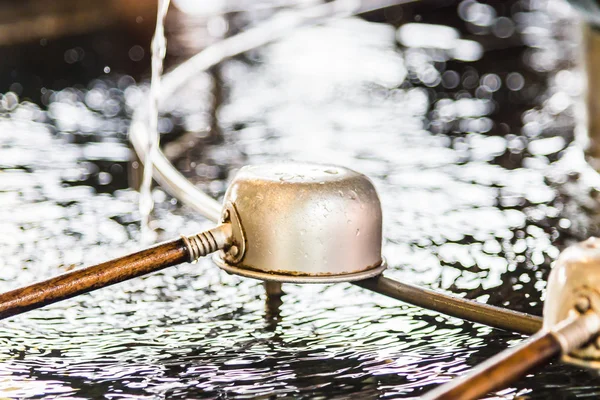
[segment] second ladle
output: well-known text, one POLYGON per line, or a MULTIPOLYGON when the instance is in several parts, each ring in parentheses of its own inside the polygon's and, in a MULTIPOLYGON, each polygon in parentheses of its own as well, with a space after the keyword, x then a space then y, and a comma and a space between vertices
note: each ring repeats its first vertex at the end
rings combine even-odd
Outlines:
POLYGON ((570 247, 562 252, 550 274, 544 307, 544 326, 542 330, 525 342, 500 353, 481 364, 468 373, 441 386, 428 393, 423 400, 472 400, 477 399, 492 391, 500 389, 526 374, 533 368, 548 362, 560 355, 565 362, 598 370, 600 366, 600 348, 598 340, 600 329, 600 239, 594 237, 570 247))

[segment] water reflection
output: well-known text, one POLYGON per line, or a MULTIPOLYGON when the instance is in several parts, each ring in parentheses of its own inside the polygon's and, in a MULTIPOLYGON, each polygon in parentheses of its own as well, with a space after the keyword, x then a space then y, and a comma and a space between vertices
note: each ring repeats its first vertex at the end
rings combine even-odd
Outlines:
MULTIPOLYGON (((473 40, 485 50, 481 58, 458 57, 455 51, 424 46, 397 47, 394 27, 353 19, 301 31, 276 44, 223 64, 221 72, 227 98, 216 113, 226 145, 210 144, 206 134, 211 122, 211 77, 202 74, 168 104, 158 128, 178 167, 201 187, 216 196, 222 195, 229 177, 239 165, 292 158, 345 164, 370 176, 379 190, 385 215, 385 251, 392 277, 449 291, 492 304, 540 314, 547 273, 560 248, 595 231, 596 191, 579 172, 580 167, 564 149, 572 142, 580 76, 571 69, 573 52, 572 19, 557 2, 513 2, 506 8, 468 1, 427 11, 416 4, 402 9, 411 22, 439 25, 440 16, 454 15, 456 40, 473 40)), ((272 396, 349 398, 414 397, 521 339, 516 335, 438 315, 348 285, 286 286, 283 298, 266 303, 261 283, 222 274, 207 259, 195 265, 183 265, 0 323, 0 393, 11 397, 210 398, 272 396)), ((91 81, 88 87, 46 92, 47 110, 19 100, 15 92, 2 95, 0 106, 0 216, 0 290, 6 290, 86 264, 133 251, 140 234, 136 192, 127 189, 126 172, 132 158, 125 140, 131 110, 143 103, 148 90, 129 77, 91 81)), ((501 398, 562 396, 566 398, 597 393, 598 379, 572 367, 557 364, 497 395, 501 398)), ((153 226, 164 239, 210 226, 155 187, 156 218, 153 226)))

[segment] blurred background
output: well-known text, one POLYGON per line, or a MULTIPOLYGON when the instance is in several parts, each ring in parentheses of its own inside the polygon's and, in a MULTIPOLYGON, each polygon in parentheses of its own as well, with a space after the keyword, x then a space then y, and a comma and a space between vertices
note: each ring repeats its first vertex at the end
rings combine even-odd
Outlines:
MULTIPOLYGON (((227 60, 208 71, 199 71, 180 92, 162 100, 159 128, 164 153, 189 180, 216 198, 221 198, 230 178, 241 165, 290 159, 341 164, 365 173, 373 180, 384 206, 384 252, 391 277, 487 303, 540 315, 550 266, 564 247, 598 233, 598 186, 576 139, 586 135, 581 16, 564 0, 424 0, 412 1, 292 31, 276 42, 227 60)), ((279 307, 265 307, 264 292, 259 282, 223 274, 206 259, 195 265, 184 265, 32 312, 0 324, 0 392, 5 397, 28 398, 414 398, 520 340, 522 336, 443 316, 390 300, 349 285, 283 286, 286 293, 279 307)), ((25 0, 0 3, 0 292, 138 248, 140 235, 137 187, 141 168, 127 140, 132 114, 147 107, 151 44, 157 9, 155 1, 51 1, 25 0)), ((314 1, 213 1, 173 0, 166 20, 167 72, 208 46, 280 15, 320 4, 314 1)), ((576 398, 600 394, 600 381, 586 371, 556 363, 490 398, 576 398)), ((151 193, 156 204, 151 224, 161 240, 207 228, 210 224, 156 186, 151 193)))

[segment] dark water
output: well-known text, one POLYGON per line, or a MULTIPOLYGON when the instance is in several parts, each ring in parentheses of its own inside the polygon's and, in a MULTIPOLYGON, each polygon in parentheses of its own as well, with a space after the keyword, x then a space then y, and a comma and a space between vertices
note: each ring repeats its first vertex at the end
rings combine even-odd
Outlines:
MULTIPOLYGON (((373 22, 355 19, 300 31, 279 43, 225 63, 218 72, 223 84, 223 103, 214 111, 213 77, 200 74, 177 98, 167 101, 167 111, 160 125, 166 147, 176 165, 205 190, 219 197, 236 168, 244 164, 289 159, 339 163, 371 176, 383 201, 385 248, 390 277, 448 291, 494 305, 540 314, 550 265, 564 246, 596 233, 597 192, 582 175, 578 148, 566 149, 573 140, 583 87, 581 74, 574 68, 577 51, 575 15, 563 2, 516 1, 493 7, 473 2, 413 5, 368 16, 373 22), (394 26, 408 21, 452 25, 456 31, 406 25, 397 33, 394 26), (223 135, 220 141, 208 133, 214 113, 223 135)), ((195 265, 184 265, 16 317, 0 323, 0 394, 10 398, 408 398, 417 396, 522 339, 517 335, 419 309, 346 284, 306 286, 286 285, 282 304, 266 304, 261 283, 223 274, 207 259, 195 265)), ((85 89, 71 88, 49 94, 50 105, 43 109, 9 94, 0 97, 0 286, 1 292, 136 249, 140 232, 136 192, 128 188, 127 172, 132 158, 127 146, 127 129, 132 110, 142 104, 147 88, 126 77, 91 81, 85 89)), ((600 380, 591 373, 556 362, 491 398, 564 398, 593 397, 600 392, 600 380)), ((154 227, 164 239, 206 228, 209 224, 156 188, 154 227)))

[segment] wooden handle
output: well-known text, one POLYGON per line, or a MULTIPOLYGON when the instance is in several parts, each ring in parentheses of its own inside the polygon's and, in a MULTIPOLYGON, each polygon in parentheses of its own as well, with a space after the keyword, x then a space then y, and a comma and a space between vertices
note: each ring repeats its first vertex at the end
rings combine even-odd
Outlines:
POLYGON ((522 344, 496 355, 480 365, 467 375, 445 384, 422 397, 423 400, 468 400, 477 399, 492 391, 503 388, 511 382, 524 375, 531 369, 559 355, 562 351, 560 343, 551 332, 541 332, 522 344))
POLYGON ((183 240, 180 239, 163 243, 147 249, 110 261, 64 274, 38 283, 11 291, 0 295, 0 320, 12 316, 85 293, 184 262, 188 261, 190 256, 183 240))

